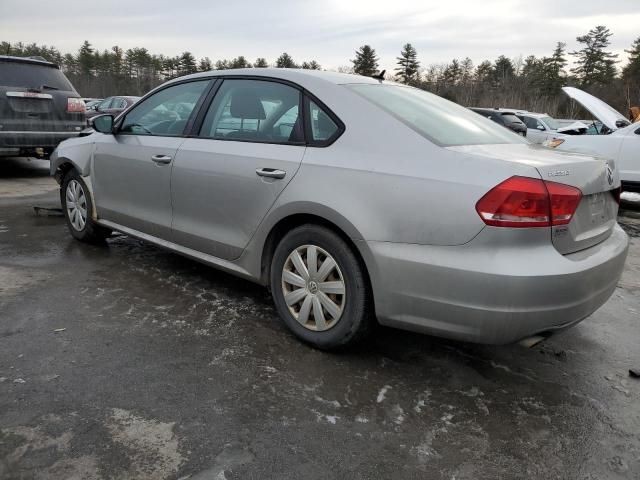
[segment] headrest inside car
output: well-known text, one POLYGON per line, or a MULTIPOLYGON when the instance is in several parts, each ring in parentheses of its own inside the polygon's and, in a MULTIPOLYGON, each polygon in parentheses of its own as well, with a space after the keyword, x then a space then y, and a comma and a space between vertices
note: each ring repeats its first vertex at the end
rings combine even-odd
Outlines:
POLYGON ((241 88, 234 91, 232 94, 230 105, 230 112, 232 117, 244 119, 252 119, 261 120, 266 119, 265 111, 261 101, 252 89, 241 88))

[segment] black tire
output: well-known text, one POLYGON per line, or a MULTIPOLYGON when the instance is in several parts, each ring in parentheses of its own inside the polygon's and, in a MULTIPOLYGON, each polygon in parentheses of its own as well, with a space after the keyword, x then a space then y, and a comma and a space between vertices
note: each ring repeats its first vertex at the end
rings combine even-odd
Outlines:
POLYGON ((111 235, 111 231, 95 223, 92 219, 93 206, 90 192, 86 184, 76 170, 72 169, 65 175, 61 184, 60 193, 61 205, 68 229, 73 237, 83 242, 90 243, 102 243, 105 239, 111 235), (67 203, 67 190, 71 182, 77 182, 82 189, 84 196, 87 215, 84 224, 82 228, 77 228, 73 223, 69 211, 67 203))
MULTIPOLYGON (((295 228, 286 234, 276 247, 270 268, 270 282, 272 294, 277 311, 287 326, 299 339, 318 348, 328 350, 349 346, 363 340, 370 331, 374 321, 372 298, 363 265, 347 243, 338 235, 328 228, 312 224, 307 224, 295 228), (322 331, 311 330, 297 321, 285 300, 282 275, 290 254, 305 245, 311 245, 319 247, 331 256, 337 264, 342 277, 345 292, 341 315, 330 328, 322 331)), ((309 291, 309 282, 305 288, 309 291)))

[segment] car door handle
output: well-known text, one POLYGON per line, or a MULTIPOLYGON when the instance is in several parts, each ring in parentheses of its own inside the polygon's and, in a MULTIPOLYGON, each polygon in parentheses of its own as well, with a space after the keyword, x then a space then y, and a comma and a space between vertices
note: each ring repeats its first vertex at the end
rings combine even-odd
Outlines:
POLYGON ((271 168, 261 168, 256 170, 256 173, 258 176, 270 178, 281 179, 285 177, 286 173, 285 171, 271 168))
POLYGON ((151 158, 153 162, 157 163, 158 164, 167 164, 171 162, 172 158, 171 156, 165 155, 153 155, 151 158))

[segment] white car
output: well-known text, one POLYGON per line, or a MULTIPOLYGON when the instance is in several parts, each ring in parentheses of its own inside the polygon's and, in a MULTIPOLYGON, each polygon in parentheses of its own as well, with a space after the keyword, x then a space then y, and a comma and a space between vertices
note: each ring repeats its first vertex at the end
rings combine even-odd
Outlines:
POLYGON ((567 124, 562 123, 547 114, 522 111, 517 111, 516 114, 519 119, 523 121, 527 127, 527 137, 530 142, 540 144, 556 138, 564 138, 569 135, 581 135, 587 132, 588 126, 578 120, 567 124))
POLYGON ((588 135, 566 136, 546 142, 546 145, 561 150, 594 155, 615 161, 622 181, 622 190, 630 192, 640 192, 640 122, 630 124, 629 120, 623 115, 601 100, 579 89, 572 87, 563 87, 564 92, 570 97, 579 103, 603 124, 602 133, 598 135, 588 135))

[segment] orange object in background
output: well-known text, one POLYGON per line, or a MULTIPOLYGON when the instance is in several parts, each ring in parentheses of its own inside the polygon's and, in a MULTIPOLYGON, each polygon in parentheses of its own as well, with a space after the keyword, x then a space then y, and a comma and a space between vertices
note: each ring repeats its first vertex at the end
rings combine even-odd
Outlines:
POLYGON ((630 108, 630 120, 635 123, 640 121, 640 107, 635 106, 630 108))

